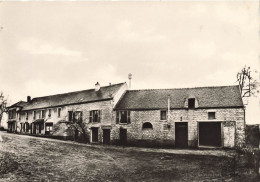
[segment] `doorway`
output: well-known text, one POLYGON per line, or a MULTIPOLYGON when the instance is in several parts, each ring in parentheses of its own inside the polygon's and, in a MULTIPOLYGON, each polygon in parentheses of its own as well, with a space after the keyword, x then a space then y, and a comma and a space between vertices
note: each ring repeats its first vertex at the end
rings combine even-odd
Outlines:
POLYGON ((175 147, 178 148, 187 148, 188 146, 188 123, 186 122, 176 122, 175 125, 175 147))
POLYGON ((92 128, 92 142, 98 142, 98 128, 96 127, 94 128, 92 128))
POLYGON ((199 146, 206 146, 221 147, 221 122, 199 122, 199 146))
POLYGON ((122 145, 126 145, 127 143, 127 129, 125 129, 121 128, 120 131, 120 144, 122 145))
POLYGON ((103 143, 106 144, 110 144, 110 129, 103 129, 103 143))

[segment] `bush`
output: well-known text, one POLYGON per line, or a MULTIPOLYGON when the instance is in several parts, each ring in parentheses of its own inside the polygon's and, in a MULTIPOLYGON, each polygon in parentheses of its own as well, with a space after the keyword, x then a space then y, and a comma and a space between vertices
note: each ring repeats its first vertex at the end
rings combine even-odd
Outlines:
POLYGON ((13 154, 9 153, 5 153, 2 155, 0 155, 0 175, 9 173, 10 172, 14 171, 18 169, 18 162, 16 162, 15 157, 14 158, 13 154))
POLYGON ((6 131, 6 129, 4 127, 0 126, 0 131, 6 131))

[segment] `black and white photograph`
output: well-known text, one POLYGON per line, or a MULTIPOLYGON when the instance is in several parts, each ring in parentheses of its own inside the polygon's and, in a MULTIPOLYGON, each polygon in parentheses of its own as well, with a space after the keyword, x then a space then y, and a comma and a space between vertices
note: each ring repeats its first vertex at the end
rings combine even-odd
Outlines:
POLYGON ((0 1, 0 182, 120 182, 260 182, 260 51, 260 0, 246 0, 156 1, 25 1, 0 1))

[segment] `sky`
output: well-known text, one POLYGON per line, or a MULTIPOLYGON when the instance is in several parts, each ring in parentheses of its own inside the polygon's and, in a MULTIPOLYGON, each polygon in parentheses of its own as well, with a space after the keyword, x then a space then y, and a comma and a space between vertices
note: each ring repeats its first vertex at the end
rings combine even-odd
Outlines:
MULTIPOLYGON (((132 73, 132 89, 177 88, 188 87, 236 85, 236 74, 243 66, 248 65, 253 70, 259 70, 259 5, 257 1, 244 1, 236 2, 228 1, 212 2, 207 2, 0 2, 0 89, 8 96, 10 103, 25 100, 27 96, 36 97, 94 88, 95 83, 99 82, 101 86, 124 82, 128 82, 128 74, 132 73)), ((247 123, 260 123, 260 114, 259 99, 254 97, 250 101, 247 110, 247 123)), ((255 73, 254 77, 259 78, 259 74, 255 73)))

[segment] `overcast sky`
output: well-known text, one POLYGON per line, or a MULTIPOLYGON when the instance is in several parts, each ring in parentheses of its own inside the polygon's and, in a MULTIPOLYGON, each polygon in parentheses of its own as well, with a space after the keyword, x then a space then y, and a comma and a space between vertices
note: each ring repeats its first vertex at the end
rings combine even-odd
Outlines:
MULTIPOLYGON (((127 82, 127 73, 133 73, 132 89, 155 88, 172 88, 202 86, 234 85, 236 80, 236 73, 245 65, 249 65, 254 69, 259 70, 259 20, 258 11, 259 3, 255 2, 133 2, 7 2, 0 2, 0 89, 10 96, 11 102, 25 100, 27 95, 34 97, 80 90, 94 88, 94 84, 98 81, 102 86, 111 83, 127 82)), ((254 115, 259 112, 259 101, 254 99, 255 106, 249 111, 254 115)), ((257 119, 251 117, 250 121, 257 119)))

